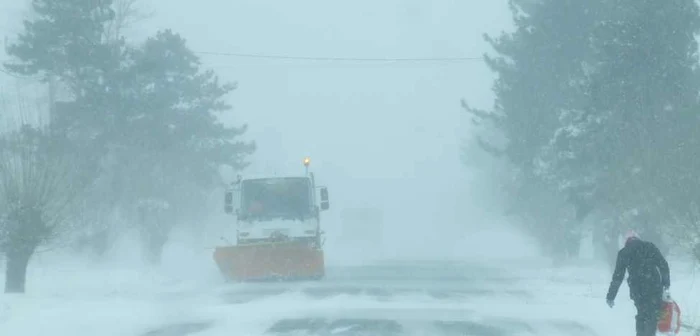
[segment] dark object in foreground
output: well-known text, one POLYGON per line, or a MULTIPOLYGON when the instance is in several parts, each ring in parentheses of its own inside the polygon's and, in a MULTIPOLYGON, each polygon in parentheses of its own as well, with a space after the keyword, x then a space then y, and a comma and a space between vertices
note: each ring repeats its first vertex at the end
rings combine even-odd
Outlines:
POLYGON ((614 300, 627 271, 628 274, 628 284, 630 291, 630 297, 634 302, 637 309, 636 322, 636 336, 655 336, 660 312, 662 305, 662 297, 664 290, 670 288, 670 272, 668 264, 661 252, 653 243, 641 240, 635 232, 631 231, 627 235, 627 240, 624 247, 618 252, 616 264, 606 299, 609 306, 613 306, 614 300))

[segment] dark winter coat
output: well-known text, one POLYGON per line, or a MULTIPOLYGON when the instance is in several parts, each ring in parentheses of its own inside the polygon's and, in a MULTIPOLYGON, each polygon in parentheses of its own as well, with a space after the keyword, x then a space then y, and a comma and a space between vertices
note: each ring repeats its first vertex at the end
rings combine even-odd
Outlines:
POLYGON ((651 296, 661 296, 664 287, 670 287, 670 275, 669 266, 666 260, 657 247, 653 243, 636 239, 631 239, 626 244, 618 253, 616 264, 612 279, 607 296, 607 300, 614 300, 627 271, 628 277, 627 281, 629 286, 631 298, 635 301, 651 296))

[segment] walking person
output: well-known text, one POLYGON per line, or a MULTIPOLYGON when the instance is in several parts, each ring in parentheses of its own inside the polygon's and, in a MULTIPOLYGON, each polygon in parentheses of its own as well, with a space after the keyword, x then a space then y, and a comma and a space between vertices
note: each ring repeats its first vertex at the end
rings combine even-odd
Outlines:
POLYGON ((655 336, 660 312, 661 311, 663 294, 670 286, 670 272, 668 263, 655 244, 641 240, 634 231, 629 231, 626 236, 625 246, 618 253, 615 268, 606 298, 608 304, 611 308, 627 271, 628 275, 627 280, 631 297, 637 309, 636 322, 636 336, 655 336))

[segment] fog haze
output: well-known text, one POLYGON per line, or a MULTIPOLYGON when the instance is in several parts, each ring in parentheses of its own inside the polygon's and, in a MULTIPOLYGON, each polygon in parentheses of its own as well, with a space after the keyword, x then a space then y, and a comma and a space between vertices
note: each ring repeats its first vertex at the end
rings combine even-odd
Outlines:
POLYGON ((0 0, 0 31, 6 43, 0 52, 0 262, 6 295, 0 297, 0 334, 32 335, 81 335, 90 327, 114 336, 249 335, 467 335, 632 335, 635 309, 623 285, 613 312, 607 310, 605 293, 625 229, 639 230, 670 259, 674 293, 686 293, 681 309, 697 302, 689 253, 700 248, 697 220, 697 143, 697 101, 696 44, 671 35, 700 27, 700 10, 682 1, 687 11, 670 6, 657 15, 644 3, 600 0, 595 2, 511 0, 367 0, 345 1, 311 0, 123 0, 112 3, 77 0, 33 0, 49 9, 43 16, 33 13, 30 0, 0 0), (306 156, 317 183, 314 195, 307 179, 242 182, 242 188, 229 188, 237 174, 260 177, 302 175, 306 156), (114 6, 135 3, 143 17, 115 34, 114 6), (221 97, 234 108, 218 116, 228 127, 248 127, 240 138, 212 119, 221 97), (230 94, 201 75, 203 69, 212 69, 221 81, 237 84, 230 94), (50 85, 21 74, 28 63, 54 79, 50 85), (24 20, 35 20, 46 28, 20 40, 24 20), (509 4, 518 4, 529 17, 514 22, 509 4), (485 37, 516 31, 511 37, 489 43, 485 37), (653 39, 643 40, 627 33, 638 28, 653 39), (200 58, 202 68, 190 65, 190 50, 200 58), (488 63, 484 54, 514 60, 488 63), (648 21, 628 19, 647 12, 648 21), (330 193, 330 208, 326 209, 325 186, 330 193), (238 141, 255 142, 254 151, 238 141), (239 158, 251 164, 240 171, 239 158), (599 119, 580 117, 590 112, 599 119))
MULTIPOLYGON (((319 180, 332 187, 334 209, 359 205, 379 205, 385 209, 389 222, 396 225, 391 236, 410 237, 419 225, 444 237, 445 229, 486 220, 483 211, 471 204, 480 191, 470 188, 469 173, 459 161, 461 145, 468 136, 466 130, 469 120, 460 105, 462 97, 476 107, 491 107, 494 94, 490 91, 493 75, 481 60, 444 62, 383 62, 258 59, 220 55, 201 54, 203 60, 224 78, 238 82, 239 87, 231 97, 235 112, 227 119, 247 122, 250 128, 247 137, 256 141, 258 148, 248 172, 301 172, 301 157, 309 155, 319 180)), ((338 2, 316 1, 238 1, 186 2, 154 1, 150 4, 157 16, 143 24, 154 30, 171 26, 185 36, 194 50, 203 52, 257 54, 302 57, 355 58, 430 58, 479 57, 489 50, 481 35, 510 28, 510 16, 505 2, 455 1, 368 1, 338 2)), ((332 218, 339 213, 331 210, 327 216, 332 218)))

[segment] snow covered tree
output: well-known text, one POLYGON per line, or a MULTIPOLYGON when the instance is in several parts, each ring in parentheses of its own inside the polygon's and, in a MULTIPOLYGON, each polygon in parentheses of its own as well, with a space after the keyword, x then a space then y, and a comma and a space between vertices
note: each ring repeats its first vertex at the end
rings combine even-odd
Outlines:
MULTIPOLYGON (((475 116, 478 123, 483 126, 488 122, 507 139, 504 147, 496 146, 485 140, 479 139, 485 149, 507 158, 513 168, 512 181, 513 209, 534 224, 531 229, 545 241, 551 241, 551 232, 567 232, 555 228, 567 225, 564 218, 554 219, 562 212, 561 203, 547 202, 553 198, 568 198, 559 188, 559 182, 543 172, 542 152, 550 143, 553 134, 559 126, 563 114, 581 110, 586 106, 587 100, 582 89, 585 85, 587 66, 591 61, 592 52, 588 39, 595 23, 596 7, 589 2, 571 0, 543 1, 536 2, 510 1, 517 30, 511 34, 504 34, 496 39, 486 36, 487 40, 500 55, 496 58, 486 56, 487 65, 499 75, 494 87, 497 98, 493 111, 482 111, 466 107, 475 116), (531 206, 533 201, 539 206, 531 206)), ((584 202, 578 200, 572 204, 581 213, 587 211, 589 206, 584 202)))
MULTIPOLYGON (((700 125, 697 96, 700 91, 700 83, 697 71, 697 43, 694 36, 700 31, 700 18, 697 5, 693 0, 670 3, 654 1, 607 0, 591 40, 595 53, 596 64, 592 68, 588 88, 589 104, 562 127, 553 140, 554 153, 550 162, 560 179, 569 179, 571 187, 586 185, 596 200, 613 204, 621 212, 634 209, 648 219, 636 218, 635 225, 672 217, 670 211, 684 207, 687 212, 690 201, 698 198, 691 190, 698 190, 697 150, 689 146, 690 140, 695 138, 700 125)), ((653 226, 645 225, 650 236, 654 236, 653 226)))
MULTIPOLYGON (((698 103, 697 44, 694 38, 700 26, 697 4, 690 0, 672 4, 648 0, 598 0, 591 2, 541 0, 527 2, 525 14, 513 4, 517 31, 491 43, 503 57, 496 59, 487 58, 488 64, 500 75, 494 88, 497 96, 494 112, 472 111, 481 121, 490 119, 509 141, 504 148, 484 147, 507 157, 515 169, 514 187, 540 191, 548 189, 566 200, 574 209, 575 224, 595 210, 614 221, 626 213, 640 213, 628 224, 653 236, 658 235, 658 224, 665 218, 692 217, 693 201, 698 198, 698 134, 698 103)), ((513 194, 531 201, 526 189, 513 194)), ((554 228, 543 225, 547 233, 554 228)))

